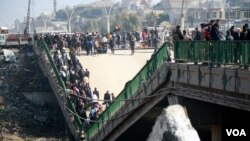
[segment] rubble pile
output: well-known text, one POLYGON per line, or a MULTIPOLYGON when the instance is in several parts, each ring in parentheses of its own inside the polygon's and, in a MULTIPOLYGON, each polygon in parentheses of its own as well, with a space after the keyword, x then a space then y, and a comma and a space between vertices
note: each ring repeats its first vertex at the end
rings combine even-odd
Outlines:
POLYGON ((45 105, 41 106, 36 105, 28 101, 22 94, 24 92, 33 92, 35 91, 50 92, 52 91, 49 84, 47 80, 44 76, 38 65, 35 54, 31 53, 20 52, 17 50, 14 51, 16 56, 16 62, 6 62, 3 58, 3 53, 0 48, 0 140, 36 140, 40 138, 44 138, 47 140, 68 140, 66 133, 66 125, 62 114, 59 108, 55 108, 49 107, 45 105))

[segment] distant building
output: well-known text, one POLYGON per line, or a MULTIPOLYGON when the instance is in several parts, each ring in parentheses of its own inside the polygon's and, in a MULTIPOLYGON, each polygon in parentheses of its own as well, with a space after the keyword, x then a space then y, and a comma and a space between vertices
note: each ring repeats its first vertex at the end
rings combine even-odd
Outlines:
POLYGON ((162 0, 160 1, 166 5, 167 5, 166 10, 167 13, 169 13, 170 23, 173 25, 180 24, 181 15, 182 9, 185 19, 185 27, 193 27, 200 24, 201 22, 205 22, 210 20, 211 19, 225 19, 225 0, 206 0, 208 1, 198 0, 162 0))
POLYGON ((67 22, 61 21, 46 21, 46 27, 43 20, 36 20, 34 23, 34 31, 35 29, 37 33, 44 33, 51 32, 49 33, 58 32, 56 33, 61 32, 67 32, 67 22))
POLYGON ((20 20, 16 19, 15 22, 15 31, 16 33, 20 33, 20 28, 21 24, 20 20))

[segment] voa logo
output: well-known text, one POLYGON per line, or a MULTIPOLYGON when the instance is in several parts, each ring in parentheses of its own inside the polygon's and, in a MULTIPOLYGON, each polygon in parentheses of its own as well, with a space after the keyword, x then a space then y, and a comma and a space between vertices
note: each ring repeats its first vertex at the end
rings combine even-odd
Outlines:
POLYGON ((244 129, 239 129, 241 130, 237 129, 226 129, 227 135, 229 136, 233 135, 231 136, 246 136, 246 133, 244 129))

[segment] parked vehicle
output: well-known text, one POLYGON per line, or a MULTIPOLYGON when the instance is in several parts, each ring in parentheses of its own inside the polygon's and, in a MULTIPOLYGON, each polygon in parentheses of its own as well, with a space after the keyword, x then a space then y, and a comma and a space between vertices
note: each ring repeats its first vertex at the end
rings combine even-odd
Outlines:
POLYGON ((20 47, 26 45, 24 44, 28 44, 29 35, 19 34, 0 34, 0 46, 3 47, 20 47))

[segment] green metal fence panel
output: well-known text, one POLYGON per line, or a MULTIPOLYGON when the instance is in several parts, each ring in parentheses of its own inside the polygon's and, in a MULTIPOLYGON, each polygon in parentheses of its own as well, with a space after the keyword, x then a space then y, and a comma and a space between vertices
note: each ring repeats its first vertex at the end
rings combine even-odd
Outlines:
POLYGON ((86 131, 85 136, 87 140, 93 137, 98 131, 98 130, 102 128, 107 121, 111 119, 113 115, 114 115, 118 112, 121 107, 125 106, 126 102, 124 101, 118 101, 121 100, 128 99, 134 96, 134 95, 142 84, 147 81, 152 74, 163 65, 164 61, 170 57, 167 43, 165 43, 158 51, 157 53, 152 56, 152 57, 147 63, 136 75, 131 81, 127 82, 124 88, 121 92, 116 98, 117 101, 112 102, 112 103, 100 116, 97 121, 99 122, 95 123, 86 131))
POLYGON ((242 44, 242 59, 243 57, 242 62, 245 67, 249 67, 250 61, 250 42, 244 42, 244 44, 242 44))
POLYGON ((176 62, 181 61, 198 63, 196 62, 206 62, 220 65, 225 64, 223 65, 230 64, 235 64, 242 65, 246 67, 249 67, 250 61, 250 42, 248 41, 175 41, 174 44, 175 45, 174 50, 175 58, 176 62))

